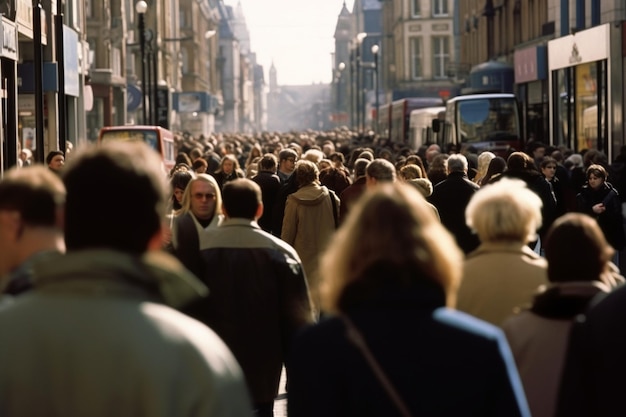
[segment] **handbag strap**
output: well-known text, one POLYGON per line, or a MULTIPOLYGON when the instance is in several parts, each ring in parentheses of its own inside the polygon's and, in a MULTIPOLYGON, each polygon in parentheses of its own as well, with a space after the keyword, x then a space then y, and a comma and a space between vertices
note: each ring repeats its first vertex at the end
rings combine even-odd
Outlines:
POLYGON ((335 222, 335 228, 339 227, 338 215, 337 210, 337 204, 335 198, 335 194, 336 194, 333 190, 329 189, 328 189, 331 202, 332 206, 334 222, 335 222))
POLYGON ((404 402, 369 348, 362 335, 350 319, 346 315, 342 314, 340 316, 346 327, 346 336, 351 343, 358 348, 378 380, 400 413, 404 417, 412 417, 412 415, 404 402))

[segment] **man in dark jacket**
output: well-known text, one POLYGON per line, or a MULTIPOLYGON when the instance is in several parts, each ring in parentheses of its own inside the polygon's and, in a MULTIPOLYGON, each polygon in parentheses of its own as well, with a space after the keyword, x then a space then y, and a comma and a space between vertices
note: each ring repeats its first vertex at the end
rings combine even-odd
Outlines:
POLYGON ((267 153, 263 156, 258 165, 259 169, 258 174, 251 179, 260 186, 262 192, 263 208, 263 215, 258 219, 258 223, 265 232, 272 233, 272 228, 273 210, 278 192, 281 187, 281 179, 276 175, 277 165, 277 159, 275 155, 267 153))
POLYGON ((435 186, 432 194, 428 199, 438 210, 442 223, 456 239, 458 245, 466 254, 477 248, 480 242, 476 234, 473 233, 466 223, 465 216, 465 210, 471 198, 480 187, 467 178, 468 164, 466 157, 461 154, 453 154, 447 160, 447 170, 448 174, 447 178, 435 186))
POLYGON ((225 184, 222 194, 225 220, 213 233, 201 235, 200 252, 206 272, 201 278, 210 289, 210 296, 192 309, 190 313, 214 329, 231 349, 242 368, 252 397, 257 417, 273 416, 273 399, 277 396, 282 367, 295 334, 302 327, 313 322, 313 317, 305 275, 299 256, 292 247, 283 241, 261 230, 256 221, 262 215, 263 207, 260 186, 248 179, 237 179, 225 184))

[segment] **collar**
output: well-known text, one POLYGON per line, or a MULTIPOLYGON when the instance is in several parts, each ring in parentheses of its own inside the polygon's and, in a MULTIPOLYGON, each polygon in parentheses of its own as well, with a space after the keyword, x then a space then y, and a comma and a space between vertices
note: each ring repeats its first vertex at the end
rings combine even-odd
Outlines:
POLYGON ((150 251, 140 256, 134 256, 118 251, 103 249, 91 249, 71 252, 65 255, 37 263, 33 269, 37 282, 36 288, 47 290, 59 289, 82 292, 113 292, 122 291, 126 293, 131 292, 141 297, 159 301, 176 308, 180 307, 208 294, 208 288, 190 272, 173 256, 161 251, 150 251))

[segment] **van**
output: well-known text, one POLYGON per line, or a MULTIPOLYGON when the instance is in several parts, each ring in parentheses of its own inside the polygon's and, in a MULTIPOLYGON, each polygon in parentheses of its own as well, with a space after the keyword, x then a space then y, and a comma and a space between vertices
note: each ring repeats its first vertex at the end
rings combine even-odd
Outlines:
POLYGON ((100 131, 98 139, 99 144, 111 141, 142 141, 146 143, 161 155, 165 169, 166 167, 168 174, 175 165, 176 149, 173 132, 159 126, 138 125, 140 126, 115 126, 103 127, 100 131))

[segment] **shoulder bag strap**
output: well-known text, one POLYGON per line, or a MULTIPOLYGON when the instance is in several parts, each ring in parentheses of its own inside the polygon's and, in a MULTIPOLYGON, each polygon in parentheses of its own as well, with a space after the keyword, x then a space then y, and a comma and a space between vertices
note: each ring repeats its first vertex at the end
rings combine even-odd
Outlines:
POLYGON ((412 417, 412 416, 408 408, 383 370, 367 345, 362 335, 350 319, 346 315, 342 314, 340 316, 346 327, 346 335, 349 341, 360 351, 376 377, 400 413, 404 417, 412 417))
POLYGON ((333 211, 333 216, 335 225, 335 229, 339 227, 338 218, 337 207, 335 198, 335 194, 333 190, 328 189, 333 211))

